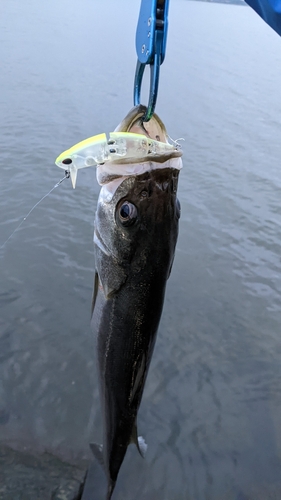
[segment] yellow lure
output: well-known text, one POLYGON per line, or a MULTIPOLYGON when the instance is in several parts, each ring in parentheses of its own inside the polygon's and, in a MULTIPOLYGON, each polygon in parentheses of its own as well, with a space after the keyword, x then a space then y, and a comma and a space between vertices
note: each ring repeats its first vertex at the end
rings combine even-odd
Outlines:
POLYGON ((123 158, 127 160, 131 158, 133 160, 144 157, 151 156, 157 156, 169 151, 174 151, 177 149, 174 145, 157 141, 150 138, 145 135, 126 132, 111 132, 108 140, 105 133, 91 137, 78 143, 59 155, 55 162, 57 166, 65 170, 69 171, 73 188, 75 188, 78 170, 84 168, 118 160, 123 158))

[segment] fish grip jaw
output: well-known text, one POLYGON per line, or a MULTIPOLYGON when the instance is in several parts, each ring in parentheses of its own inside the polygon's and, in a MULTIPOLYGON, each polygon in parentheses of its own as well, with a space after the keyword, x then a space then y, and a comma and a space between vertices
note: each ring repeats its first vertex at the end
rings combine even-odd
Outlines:
POLYGON ((150 86, 148 106, 143 118, 144 123, 149 121, 153 115, 156 104, 159 84, 160 66, 163 62, 165 57, 168 25, 168 12, 169 0, 142 0, 139 17, 136 35, 136 47, 138 59, 136 69, 134 83, 134 105, 140 105, 140 100, 141 88, 145 67, 148 63, 150 66, 150 86))

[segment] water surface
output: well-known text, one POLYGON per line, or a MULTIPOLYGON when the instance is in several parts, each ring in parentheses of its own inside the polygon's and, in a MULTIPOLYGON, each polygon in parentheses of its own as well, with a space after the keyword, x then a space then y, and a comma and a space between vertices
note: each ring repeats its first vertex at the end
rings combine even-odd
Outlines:
MULTIPOLYGON (((179 196, 182 207, 180 235, 172 274, 168 283, 165 305, 155 351, 139 415, 139 429, 149 445, 145 461, 131 446, 121 469, 115 499, 170 500, 235 500, 280 498, 281 487, 281 441, 280 244, 281 228, 280 209, 281 108, 280 93, 281 39, 247 7, 174 0, 171 4, 167 56, 162 69, 157 109, 172 138, 184 137, 184 168, 180 175, 179 196)), ((76 191, 67 180, 39 205, 0 253, 0 440, 16 447, 50 451, 74 462, 89 457, 88 442, 101 440, 101 426, 93 339, 89 327, 94 266, 92 240, 94 213, 99 190, 93 168, 79 173, 76 191)), ((134 37, 140 3, 84 0, 42 2, 11 0, 0 4, 0 112, 1 169, 0 188, 0 246, 30 209, 64 174, 53 163, 58 154, 78 141, 95 134, 112 131, 132 105, 132 87, 136 60, 134 37)), ((97 498, 103 497, 104 477, 97 467, 97 498)))

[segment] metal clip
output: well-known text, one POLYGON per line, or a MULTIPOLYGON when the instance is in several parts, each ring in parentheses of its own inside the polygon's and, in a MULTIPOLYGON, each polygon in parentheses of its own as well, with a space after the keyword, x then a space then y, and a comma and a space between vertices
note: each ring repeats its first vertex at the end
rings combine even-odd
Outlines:
POLYGON ((134 86, 134 105, 140 105, 140 97, 142 81, 146 64, 150 64, 150 85, 149 100, 146 113, 143 118, 145 122, 149 121, 153 115, 156 103, 159 83, 160 66, 163 62, 165 57, 168 25, 168 14, 169 0, 142 0, 139 17, 136 35, 136 49, 138 58, 135 75, 134 86))

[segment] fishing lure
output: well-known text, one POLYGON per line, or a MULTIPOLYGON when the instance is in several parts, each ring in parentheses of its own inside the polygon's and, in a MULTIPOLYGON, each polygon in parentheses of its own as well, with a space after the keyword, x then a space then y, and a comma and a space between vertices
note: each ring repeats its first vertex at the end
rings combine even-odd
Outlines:
POLYGON ((71 179, 73 188, 75 188, 78 170, 80 169, 103 164, 107 162, 127 163, 130 161, 135 161, 139 158, 148 157, 156 158, 166 152, 177 151, 178 147, 176 144, 171 144, 158 141, 144 135, 128 132, 111 132, 108 140, 105 133, 99 134, 82 141, 73 146, 59 155, 55 162, 57 166, 69 172, 71 179))

